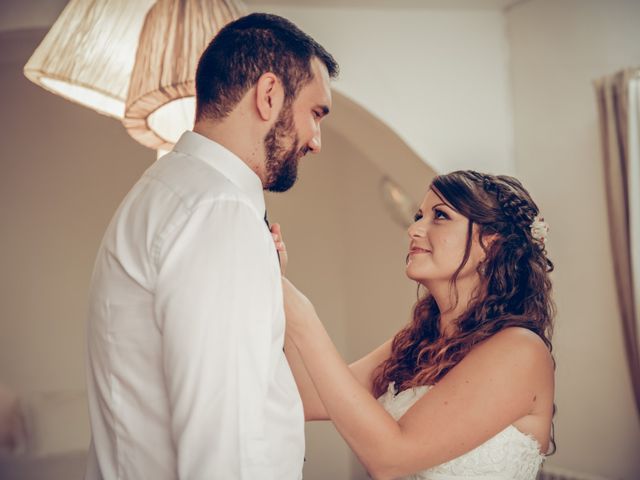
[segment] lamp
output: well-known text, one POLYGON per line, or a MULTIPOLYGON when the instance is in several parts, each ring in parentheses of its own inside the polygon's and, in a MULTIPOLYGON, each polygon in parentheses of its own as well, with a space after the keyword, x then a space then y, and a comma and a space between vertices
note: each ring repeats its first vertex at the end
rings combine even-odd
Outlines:
POLYGON ((405 191, 397 184, 386 176, 381 179, 379 186, 383 201, 389 213, 394 221, 403 228, 408 228, 414 221, 414 216, 418 208, 405 191))
POLYGON ((24 67, 24 73, 30 80, 53 93, 109 116, 122 120, 131 136, 144 145, 154 149, 170 149, 183 131, 192 127, 195 114, 195 72, 199 58, 209 42, 222 27, 245 13, 245 8, 241 3, 231 0, 157 0, 82 0, 71 0, 24 67))
POLYGON ((30 80, 53 93, 109 116, 122 119, 125 111, 125 103, 139 35, 146 13, 154 2, 149 0, 71 0, 63 11, 24 67, 24 74, 30 80))
POLYGON ((145 146, 155 149, 170 149, 183 131, 193 126, 195 111, 195 74, 199 57, 216 33, 227 24, 244 14, 244 7, 231 0, 160 0, 148 11, 141 31, 127 99, 123 123, 131 136, 145 146))

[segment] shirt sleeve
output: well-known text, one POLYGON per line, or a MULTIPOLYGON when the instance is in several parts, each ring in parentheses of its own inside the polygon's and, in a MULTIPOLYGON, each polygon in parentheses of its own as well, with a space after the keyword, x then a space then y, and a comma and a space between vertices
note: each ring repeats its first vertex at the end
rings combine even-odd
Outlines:
POLYGON ((280 278, 273 257, 275 251, 263 220, 252 207, 242 201, 220 200, 196 208, 182 225, 177 226, 161 247, 156 294, 156 319, 162 332, 165 381, 171 409, 171 429, 177 456, 177 472, 180 479, 228 478, 241 479, 273 479, 273 472, 267 453, 264 410, 271 367, 273 322, 277 296, 274 284, 280 278))

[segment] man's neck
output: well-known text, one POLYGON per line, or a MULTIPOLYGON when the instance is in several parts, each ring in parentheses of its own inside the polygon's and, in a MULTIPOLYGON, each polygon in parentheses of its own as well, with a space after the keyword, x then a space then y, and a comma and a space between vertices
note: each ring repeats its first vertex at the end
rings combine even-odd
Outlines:
POLYGON ((222 121, 213 121, 209 120, 199 121, 194 125, 193 131, 221 145, 241 159, 245 164, 255 172, 264 184, 265 179, 264 158, 264 145, 257 132, 248 125, 242 125, 233 113, 231 114, 222 121))

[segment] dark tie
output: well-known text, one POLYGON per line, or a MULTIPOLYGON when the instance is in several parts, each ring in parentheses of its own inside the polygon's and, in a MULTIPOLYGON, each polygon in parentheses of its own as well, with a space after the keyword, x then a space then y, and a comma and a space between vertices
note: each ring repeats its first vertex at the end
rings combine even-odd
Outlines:
MULTIPOLYGON (((268 219, 266 209, 265 211, 264 220, 266 225, 270 232, 270 225, 268 219)), ((276 248, 276 252, 278 256, 278 261, 280 261, 280 255, 278 250, 276 248)))
MULTIPOLYGON (((264 220, 266 225, 270 232, 270 225, 267 217, 267 213, 265 209, 265 213, 264 220)), ((276 248, 276 252, 278 256, 278 260, 279 262, 280 258, 279 252, 276 248)), ((283 344, 282 351, 285 352, 284 346, 283 344)), ((306 461, 306 457, 305 456, 304 461, 306 461)), ((279 264, 280 266, 280 263, 279 264)))

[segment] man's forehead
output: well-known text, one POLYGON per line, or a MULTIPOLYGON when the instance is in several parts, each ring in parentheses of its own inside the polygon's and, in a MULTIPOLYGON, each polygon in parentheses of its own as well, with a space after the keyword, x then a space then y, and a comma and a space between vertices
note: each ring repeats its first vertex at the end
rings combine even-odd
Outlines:
POLYGON ((331 95, 330 80, 326 66, 319 58, 314 57, 311 62, 311 68, 313 75, 313 80, 309 85, 313 90, 314 96, 318 96, 317 102, 322 105, 331 106, 332 97, 331 95))

